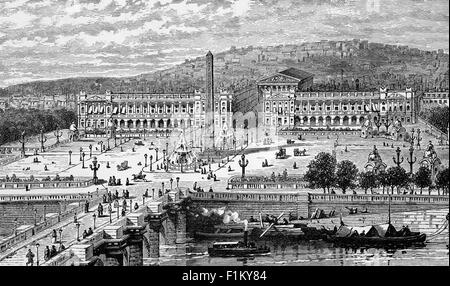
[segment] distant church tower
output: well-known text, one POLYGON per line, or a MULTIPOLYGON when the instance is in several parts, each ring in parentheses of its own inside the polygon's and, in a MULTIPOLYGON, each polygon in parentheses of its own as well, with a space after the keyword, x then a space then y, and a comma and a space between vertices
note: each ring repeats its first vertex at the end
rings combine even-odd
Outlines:
POLYGON ((215 103, 214 98, 214 76, 213 57, 212 53, 209 51, 206 56, 206 90, 205 113, 206 116, 205 121, 205 125, 207 132, 205 146, 207 148, 214 149, 214 141, 215 143, 214 134, 215 131, 214 116, 215 103))

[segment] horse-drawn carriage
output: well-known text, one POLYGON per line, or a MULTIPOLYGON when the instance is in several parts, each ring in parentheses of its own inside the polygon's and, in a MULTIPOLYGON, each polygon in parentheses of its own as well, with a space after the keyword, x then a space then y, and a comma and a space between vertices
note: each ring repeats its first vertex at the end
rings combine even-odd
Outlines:
POLYGON ((287 158, 286 149, 284 148, 279 148, 279 151, 275 153, 276 157, 276 159, 285 159, 287 158))
POLYGON ((294 140, 288 139, 287 140, 287 144, 293 144, 296 142, 294 140))
POLYGON ((294 151, 294 156, 306 156, 306 149, 300 150, 297 148, 295 148, 294 151))
POLYGON ((118 171, 122 171, 130 168, 128 164, 128 161, 125 161, 123 162, 119 165, 117 165, 117 169, 118 171))
POLYGON ((135 144, 137 146, 144 146, 144 143, 140 140, 138 141, 136 141, 135 144))
POLYGON ((141 171, 137 174, 132 174, 133 177, 133 181, 146 181, 145 179, 146 175, 142 173, 144 172, 141 171))

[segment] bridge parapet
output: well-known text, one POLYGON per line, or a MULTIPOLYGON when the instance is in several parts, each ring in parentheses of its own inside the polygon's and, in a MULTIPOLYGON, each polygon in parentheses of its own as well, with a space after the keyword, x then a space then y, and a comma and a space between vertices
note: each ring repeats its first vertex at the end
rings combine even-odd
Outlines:
POLYGON ((263 192, 265 193, 231 192, 205 192, 203 193, 199 192, 193 193, 188 194, 194 200, 202 200, 235 201, 247 201, 280 202, 291 202, 306 201, 307 195, 298 192, 292 193, 271 193, 263 192))
POLYGON ((227 187, 230 189, 302 189, 306 188, 307 183, 303 180, 303 176, 299 175, 289 175, 285 178, 277 176, 276 177, 264 176, 247 176, 243 178, 239 176, 233 176, 229 178, 227 187))
POLYGON ((75 178, 72 180, 61 180, 57 181, 51 180, 47 180, 44 178, 41 180, 37 180, 30 181, 29 178, 22 178, 24 179, 19 178, 18 181, 8 181, 0 180, 0 189, 24 189, 27 187, 30 189, 50 189, 73 188, 85 188, 94 185, 93 179, 89 178, 75 178))
POLYGON ((427 203, 436 204, 449 205, 449 196, 423 195, 395 195, 371 194, 361 194, 357 195, 351 194, 315 194, 309 193, 308 196, 310 202, 314 203, 318 203, 322 202, 327 203, 355 202, 369 202, 388 203, 390 196, 392 204, 401 203, 429 204, 427 203))

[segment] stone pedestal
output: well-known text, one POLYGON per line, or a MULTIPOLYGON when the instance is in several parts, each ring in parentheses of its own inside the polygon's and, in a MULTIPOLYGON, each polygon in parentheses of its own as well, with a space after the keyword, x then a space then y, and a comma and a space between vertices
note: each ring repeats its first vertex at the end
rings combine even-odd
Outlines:
POLYGON ((182 244, 186 243, 186 214, 184 211, 180 211, 177 213, 176 220, 176 243, 178 244, 182 244))
POLYGON ((104 266, 123 266, 123 254, 121 255, 109 255, 107 254, 105 255, 104 266))
POLYGON ((128 250, 129 257, 128 264, 130 266, 142 266, 143 264, 143 242, 142 240, 138 240, 133 242, 133 243, 129 245, 128 250))
POLYGON ((163 223, 164 227, 164 244, 167 245, 174 245, 176 242, 176 236, 177 238, 176 229, 176 225, 177 217, 175 216, 169 215, 164 221, 163 223))
POLYGON ((159 222, 150 222, 147 226, 147 230, 145 234, 145 239, 144 244, 146 247, 146 251, 144 252, 144 256, 148 258, 157 259, 160 257, 160 253, 159 249, 160 245, 160 237, 161 223, 159 222))

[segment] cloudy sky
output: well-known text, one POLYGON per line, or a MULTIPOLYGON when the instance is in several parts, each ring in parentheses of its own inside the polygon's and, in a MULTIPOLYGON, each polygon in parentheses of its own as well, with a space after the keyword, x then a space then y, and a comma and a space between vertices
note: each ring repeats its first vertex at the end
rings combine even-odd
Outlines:
POLYGON ((266 45, 297 43, 327 39, 367 39, 371 41, 407 45, 429 50, 443 49, 448 52, 449 38, 449 0, 0 0, 0 87, 40 79, 51 79, 81 76, 128 76, 155 71, 181 62, 185 59, 205 54, 208 49, 214 52, 226 50, 231 46, 266 45))

